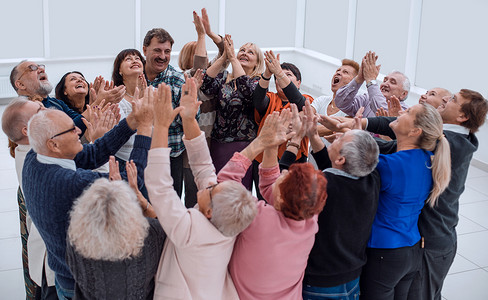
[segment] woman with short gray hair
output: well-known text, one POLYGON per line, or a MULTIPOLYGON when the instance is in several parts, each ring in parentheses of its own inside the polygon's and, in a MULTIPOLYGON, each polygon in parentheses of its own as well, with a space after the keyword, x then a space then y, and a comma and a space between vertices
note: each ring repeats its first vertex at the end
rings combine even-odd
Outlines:
POLYGON ((68 230, 67 253, 67 262, 75 280, 75 294, 74 299, 152 299, 154 290, 154 279, 165 239, 165 234, 157 220, 144 217, 141 207, 134 192, 124 180, 109 181, 106 177, 97 180, 76 200, 70 213, 71 219, 68 230))

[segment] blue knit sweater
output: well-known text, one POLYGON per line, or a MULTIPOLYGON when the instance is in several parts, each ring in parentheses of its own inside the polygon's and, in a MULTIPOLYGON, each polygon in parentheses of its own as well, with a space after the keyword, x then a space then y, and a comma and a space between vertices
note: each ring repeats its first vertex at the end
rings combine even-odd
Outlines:
MULTIPOLYGON (((65 259, 66 249, 66 235, 69 222, 69 212, 75 199, 80 196, 84 189, 97 179, 103 177, 108 177, 108 173, 98 173, 91 170, 105 164, 108 160, 110 155, 114 155, 118 150, 129 138, 134 132, 128 126, 124 119, 118 125, 93 144, 84 145, 82 150, 74 159, 77 167, 76 171, 64 168, 58 165, 40 163, 37 159, 37 154, 32 150, 27 154, 24 164, 22 176, 23 180, 23 187, 27 208, 46 245, 48 253, 48 264, 55 273, 56 279, 62 288, 74 290, 74 280, 65 259)), ((135 140, 131 158, 136 163, 140 185, 143 183, 143 176, 147 161, 147 152, 150 147, 151 138, 137 135, 135 140)), ((125 171, 121 177, 126 178, 125 171)))

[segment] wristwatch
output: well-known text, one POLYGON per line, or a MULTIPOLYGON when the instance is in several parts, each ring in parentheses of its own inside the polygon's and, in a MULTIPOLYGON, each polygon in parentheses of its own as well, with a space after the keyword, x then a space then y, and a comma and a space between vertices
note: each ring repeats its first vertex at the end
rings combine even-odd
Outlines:
POLYGON ((372 85, 376 85, 377 83, 377 81, 375 80, 371 80, 370 82, 366 84, 367 89, 368 88, 372 85))

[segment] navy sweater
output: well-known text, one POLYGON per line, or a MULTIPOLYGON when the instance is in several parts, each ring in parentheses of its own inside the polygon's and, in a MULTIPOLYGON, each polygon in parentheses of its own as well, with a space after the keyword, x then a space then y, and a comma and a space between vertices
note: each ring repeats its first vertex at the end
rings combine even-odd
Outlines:
POLYGON ((42 102, 45 107, 48 108, 54 108, 60 110, 64 112, 72 119, 73 119, 74 124, 82 131, 81 135, 83 135, 86 129, 86 127, 82 120, 83 116, 77 112, 71 109, 62 101, 58 99, 50 97, 46 97, 42 102))
MULTIPOLYGON (((74 280, 65 259, 66 247, 66 235, 69 222, 69 212, 75 199, 80 196, 84 189, 97 179, 103 177, 109 178, 107 173, 98 173, 91 170, 100 166, 107 162, 110 155, 114 155, 118 150, 129 138, 134 132, 128 126, 124 119, 118 125, 93 144, 84 145, 82 150, 74 159, 77 167, 76 171, 64 168, 58 165, 40 163, 37 159, 37 154, 32 150, 27 154, 24 164, 22 176, 26 205, 34 223, 39 231, 48 251, 48 264, 55 273, 56 279, 64 289, 74 289, 74 280)), ((138 172, 139 183, 142 184, 144 171, 147 161, 147 152, 150 146, 151 138, 143 136, 136 136, 131 158, 136 164, 138 172)), ((126 178, 126 174, 122 173, 122 177, 126 178)))
MULTIPOLYGON (((356 179, 326 171, 323 173, 327 180, 327 202, 318 219, 319 230, 315 236, 315 241, 308 259, 303 284, 321 287, 331 287, 346 283, 360 276, 362 268, 366 263, 366 248, 377 208, 380 188, 380 179, 379 172, 375 169, 371 174, 356 179)), ((320 152, 312 153, 320 170, 331 168, 331 162, 325 146, 320 152)), ((280 161, 280 166, 289 165, 295 161, 295 155, 286 150, 280 161)))

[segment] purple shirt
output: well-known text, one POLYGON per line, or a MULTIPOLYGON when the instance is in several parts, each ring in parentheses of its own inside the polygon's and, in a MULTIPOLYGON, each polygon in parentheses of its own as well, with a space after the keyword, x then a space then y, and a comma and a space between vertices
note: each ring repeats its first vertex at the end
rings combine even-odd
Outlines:
MULTIPOLYGON (((342 111, 348 115, 353 117, 359 109, 360 107, 364 107, 363 118, 371 117, 375 117, 377 110, 381 107, 387 110, 388 108, 386 99, 380 90, 379 83, 371 85, 367 88, 367 93, 361 95, 357 95, 358 91, 361 86, 353 79, 350 83, 338 90, 336 95, 335 102, 336 106, 342 111)), ((400 101, 402 109, 406 110, 408 107, 404 101, 400 101)))

